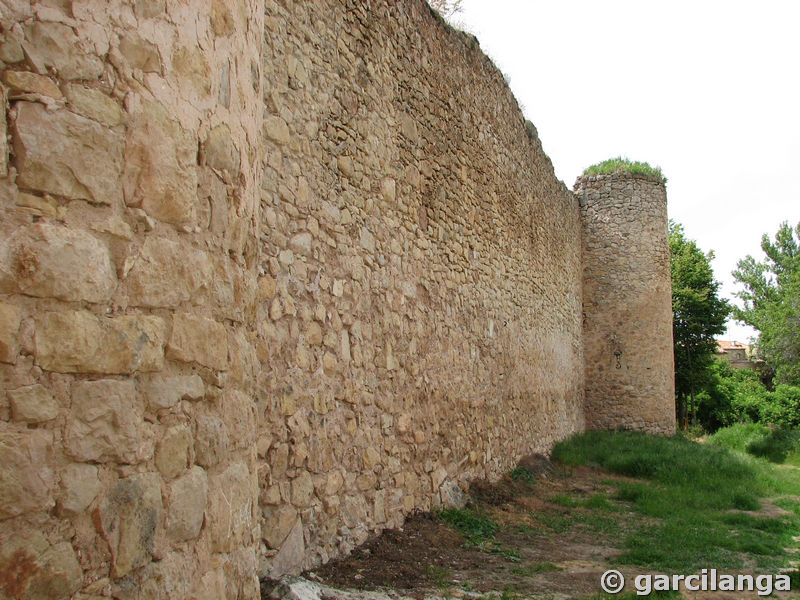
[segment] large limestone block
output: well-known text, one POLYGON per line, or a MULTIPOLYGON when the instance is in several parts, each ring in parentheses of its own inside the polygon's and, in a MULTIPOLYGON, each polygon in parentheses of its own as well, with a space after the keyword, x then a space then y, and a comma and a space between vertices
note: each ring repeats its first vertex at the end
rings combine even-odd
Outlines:
POLYGON ((305 550, 302 521, 298 519, 279 551, 272 561, 270 573, 270 577, 277 578, 284 574, 299 574, 302 567, 305 550))
POLYGON ((211 478, 209 482, 209 498, 206 521, 210 529, 212 548, 213 552, 230 552, 238 548, 245 540, 245 536, 253 527, 252 511, 257 494, 253 480, 244 463, 238 462, 231 465, 223 472, 211 478))
POLYGON ((220 171, 226 171, 232 176, 237 176, 240 165, 240 158, 238 150, 232 140, 230 129, 225 123, 216 127, 210 131, 203 145, 205 164, 220 171))
POLYGON ((276 549, 281 546, 295 525, 298 519, 298 513, 291 505, 283 505, 278 507, 265 507, 262 511, 262 515, 264 519, 261 529, 262 538, 270 548, 276 549))
POLYGON ((158 371, 163 367, 166 332, 164 320, 156 316, 133 315, 108 318, 100 318, 87 311, 47 312, 37 319, 35 337, 36 359, 39 366, 46 370, 64 373, 128 374, 137 371, 158 371))
POLYGON ((54 505, 53 494, 54 478, 52 468, 52 433, 41 430, 35 430, 27 432, 15 432, 6 428, 0 428, 0 494, 0 520, 38 510, 48 510, 54 505))
POLYGON ((200 415, 196 421, 195 448, 196 462, 204 467, 209 468, 221 463, 227 458, 229 450, 229 438, 228 431, 223 421, 217 417, 210 415, 200 415))
POLYGON ((31 423, 40 423, 52 420, 58 416, 59 410, 58 404, 50 392, 43 385, 35 384, 8 391, 8 395, 11 407, 11 412, 13 420, 31 423))
POLYGON ((16 107, 17 115, 12 128, 12 138, 19 174, 17 183, 20 187, 103 204, 110 204, 121 198, 120 176, 122 171, 123 140, 120 135, 98 123, 65 110, 50 112, 40 103, 19 102, 16 107))
POLYGON ((195 466, 187 473, 175 481, 170 487, 170 496, 166 524, 168 536, 174 541, 179 542, 197 538, 202 527, 208 494, 208 479, 206 473, 201 467, 195 466))
POLYGON ((213 320, 186 313, 178 313, 174 315, 172 332, 167 349, 167 354, 169 358, 185 362, 195 362, 213 369, 224 370, 228 368, 228 353, 227 334, 223 325, 213 320))
POLYGON ((53 68, 63 79, 77 79, 86 80, 97 79, 102 75, 104 68, 103 61, 97 56, 91 53, 71 27, 59 23, 43 21, 35 21, 25 30, 25 37, 24 48, 34 64, 40 67, 53 68))
POLYGON ((0 590, 6 593, 1 597, 25 600, 54 600, 58 598, 68 598, 80 589, 83 573, 72 545, 67 542, 50 543, 39 530, 20 530, 16 527, 0 531, 0 568, 3 574, 0 584, 0 590))
POLYGON ((104 500, 99 512, 97 523, 101 533, 108 544, 112 555, 112 576, 116 578, 121 577, 150 562, 155 546, 157 534, 161 524, 162 498, 159 477, 152 473, 146 473, 119 480, 116 485, 104 500))
POLYGON ((20 308, 11 304, 0 302, 0 362, 15 363, 19 352, 19 339, 18 335, 22 316, 22 312, 20 308))
POLYGON ((65 443, 67 451, 77 460, 99 462, 113 461, 130 464, 138 463, 138 451, 143 420, 143 409, 136 396, 136 390, 132 380, 113 380, 107 379, 95 381, 82 381, 74 383, 72 387, 72 404, 65 431, 65 443))
POLYGON ((8 85, 11 90, 22 93, 38 94, 44 96, 57 100, 62 100, 63 96, 61 91, 56 84, 48 77, 25 71, 13 71, 9 70, 4 72, 2 78, 4 83, 8 85))
POLYGON ((161 474, 168 479, 175 478, 187 468, 192 442, 191 432, 186 425, 179 425, 168 428, 157 444, 154 458, 156 466, 161 474))
POLYGON ((125 152, 125 198, 128 205, 141 206, 151 217, 177 225, 187 225, 194 220, 194 209, 197 197, 197 146, 196 135, 192 132, 184 131, 178 123, 170 119, 162 106, 152 102, 143 102, 140 110, 133 115, 128 125, 125 152))
POLYGON ((67 466, 61 474, 61 482, 62 492, 58 501, 60 509, 69 513, 78 514, 86 510, 103 489, 99 478, 98 469, 95 465, 74 463, 67 466))
POLYGON ((72 111, 94 120, 108 127, 113 127, 123 123, 125 116, 119 104, 110 97, 99 90, 81 85, 72 83, 64 85, 64 91, 69 107, 72 111))
POLYGON ((244 449, 254 446, 257 416, 255 404, 250 397, 237 390, 227 390, 221 400, 222 414, 227 430, 236 433, 232 442, 232 447, 244 449))
POLYGON ((116 284, 116 277, 109 250, 105 245, 88 232, 45 223, 38 223, 29 227, 21 228, 0 245, 0 289, 38 297, 52 297, 68 301, 83 301, 103 303, 108 301, 116 284))
POLYGON ((214 270, 207 253, 165 238, 150 237, 145 242, 135 264, 127 277, 128 291, 131 305, 151 307, 177 307, 181 302, 191 301, 195 304, 201 304, 208 293, 214 270))
POLYGON ((156 375, 149 380, 142 383, 141 389, 150 407, 156 409, 163 409, 170 408, 182 400, 201 400, 205 394, 205 385, 202 379, 197 375, 163 377, 156 375))

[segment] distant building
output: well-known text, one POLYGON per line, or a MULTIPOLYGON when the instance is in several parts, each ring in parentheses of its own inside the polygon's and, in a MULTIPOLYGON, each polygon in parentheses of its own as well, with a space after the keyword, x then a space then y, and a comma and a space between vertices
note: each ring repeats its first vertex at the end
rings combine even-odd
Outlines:
POLYGON ((717 355, 727 360, 733 369, 754 369, 756 365, 756 361, 754 357, 755 347, 741 342, 733 341, 717 340, 717 355))

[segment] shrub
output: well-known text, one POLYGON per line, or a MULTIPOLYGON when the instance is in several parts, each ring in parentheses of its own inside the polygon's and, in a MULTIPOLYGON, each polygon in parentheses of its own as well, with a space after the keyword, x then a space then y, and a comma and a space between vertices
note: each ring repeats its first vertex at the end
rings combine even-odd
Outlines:
POLYGON ((800 387, 782 384, 777 386, 774 392, 768 394, 768 401, 761 406, 760 417, 762 422, 770 423, 787 427, 795 427, 800 426, 800 387))

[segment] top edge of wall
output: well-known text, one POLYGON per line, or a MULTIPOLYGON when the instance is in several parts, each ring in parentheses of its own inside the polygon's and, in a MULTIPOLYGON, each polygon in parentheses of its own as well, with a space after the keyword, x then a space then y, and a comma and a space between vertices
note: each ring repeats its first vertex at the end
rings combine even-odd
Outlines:
POLYGON ((508 83, 505 76, 492 59, 482 48, 478 37, 471 33, 459 29, 452 25, 425 0, 413 0, 422 6, 421 12, 427 10, 433 20, 458 43, 464 47, 465 52, 477 54, 488 69, 494 73, 516 107, 519 124, 530 141, 535 151, 541 154, 545 160, 549 169, 549 175, 561 185, 563 192, 571 192, 566 184, 556 176, 552 161, 549 156, 544 150, 536 127, 525 115, 519 102, 508 83))
POLYGON ((600 182, 619 180, 640 180, 654 183, 665 187, 666 183, 661 177, 654 175, 627 172, 622 171, 611 173, 587 175, 581 175, 576 180, 573 189, 576 190, 582 186, 600 182))

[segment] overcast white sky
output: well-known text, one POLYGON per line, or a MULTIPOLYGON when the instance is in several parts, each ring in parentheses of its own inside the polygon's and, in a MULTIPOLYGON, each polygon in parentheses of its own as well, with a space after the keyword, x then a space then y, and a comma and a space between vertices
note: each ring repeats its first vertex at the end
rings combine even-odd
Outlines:
MULTIPOLYGON (((477 36, 484 50, 510 79, 512 91, 537 130, 558 176, 571 188, 577 176, 589 165, 618 155, 660 166, 667 177, 669 214, 704 251, 715 250, 713 266, 725 297, 731 297, 737 288, 730 273, 747 253, 761 259, 760 240, 763 233, 773 236, 782 221, 795 225, 800 221, 800 2, 793 0, 730 1, 578 0, 463 0, 463 10, 450 20, 477 36)), ((726 338, 745 341, 753 332, 731 320, 726 338)))

